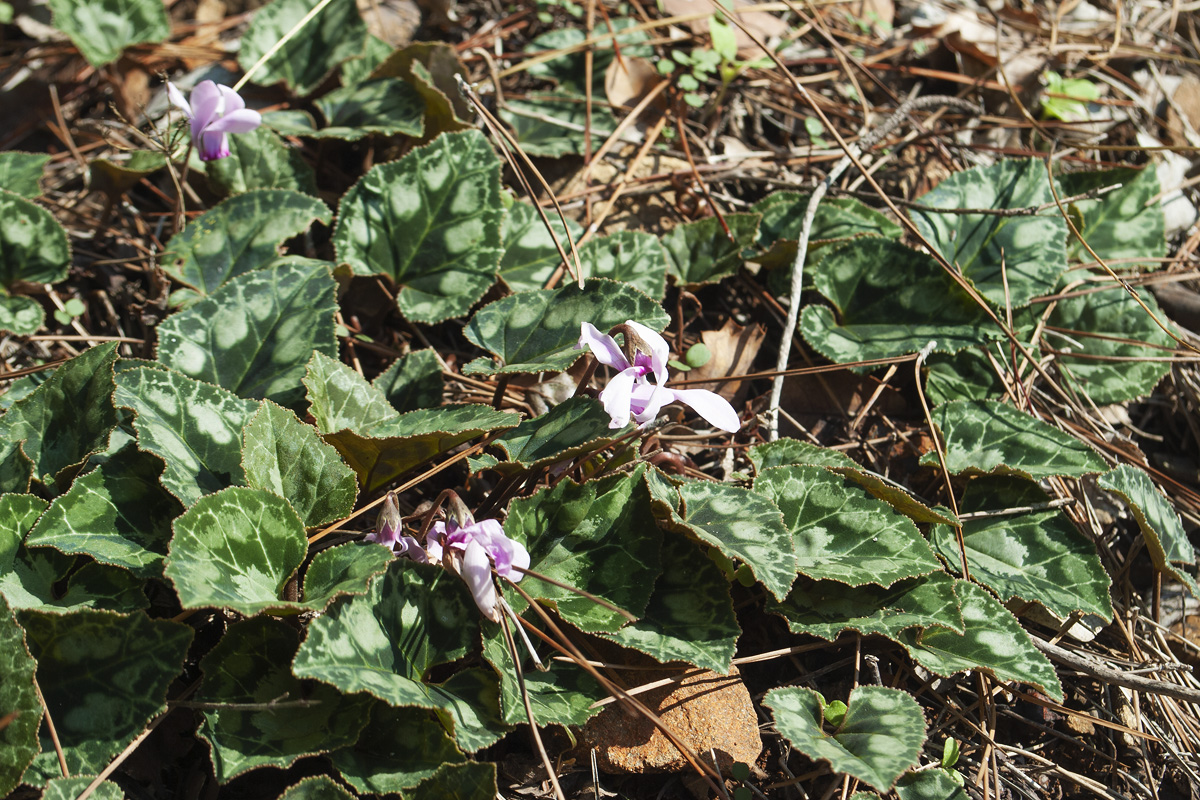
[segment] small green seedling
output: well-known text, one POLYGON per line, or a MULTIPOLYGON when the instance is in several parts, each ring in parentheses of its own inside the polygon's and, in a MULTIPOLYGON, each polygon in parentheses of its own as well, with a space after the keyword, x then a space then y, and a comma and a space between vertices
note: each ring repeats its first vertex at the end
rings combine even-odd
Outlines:
POLYGON ((1099 97, 1099 88, 1089 81, 1081 79, 1065 79, 1056 72, 1048 71, 1042 74, 1046 87, 1046 93, 1042 101, 1042 114, 1044 118, 1065 121, 1077 121, 1086 117, 1087 111, 1087 103, 1096 101, 1099 97))
POLYGON ((61 324, 66 325, 70 324, 72 320, 83 315, 86 311, 86 307, 82 300, 75 298, 68 299, 61 310, 59 309, 54 312, 54 318, 61 324))
POLYGON ((839 728, 844 723, 847 711, 847 707, 845 703, 841 701, 834 701, 825 706, 824 711, 824 715, 825 721, 835 728, 839 728))

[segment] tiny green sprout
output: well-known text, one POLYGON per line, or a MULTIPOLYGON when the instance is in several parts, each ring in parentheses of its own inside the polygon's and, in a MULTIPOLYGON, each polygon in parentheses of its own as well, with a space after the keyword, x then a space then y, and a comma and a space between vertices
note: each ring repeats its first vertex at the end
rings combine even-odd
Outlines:
POLYGON ((699 83, 695 76, 691 74, 684 73, 680 75, 678 81, 680 88, 687 92, 695 92, 699 87, 699 83))
POLYGON ((690 368, 697 368, 703 366, 708 363, 712 355, 710 350, 703 342, 698 342, 690 346, 685 356, 685 361, 690 368))
POLYGON ((1099 99, 1099 88, 1089 81, 1080 79, 1065 79, 1056 72, 1047 71, 1042 75, 1046 88, 1046 93, 1042 101, 1042 114, 1044 118, 1065 121, 1077 121, 1087 116, 1087 103, 1099 99))
POLYGON ((6 2, 0 2, 0 24, 7 24, 11 23, 14 17, 14 9, 12 5, 6 2))
POLYGON ((686 371, 690 371, 691 367, 685 363, 679 361, 674 359, 668 360, 668 365, 675 369, 686 372, 686 371))
POLYGON ((668 76, 674 72, 676 68, 676 62, 671 60, 662 59, 656 62, 657 71, 664 76, 668 76))
POLYGON ((741 564, 735 573, 735 577, 740 585, 747 588, 753 586, 755 582, 755 578, 752 570, 748 564, 741 564))
POLYGON ((823 137, 825 130, 823 125, 819 119, 815 117, 807 117, 805 120, 805 128, 814 147, 825 147, 826 143, 823 137))
POLYGON ((71 298, 64 303, 64 308, 56 310, 54 314, 55 319, 61 324, 65 325, 70 324, 72 320, 84 314, 86 310, 85 304, 79 298, 71 298))
POLYGON ((726 61, 731 62, 735 61, 737 57, 737 45, 736 34, 732 26, 720 19, 718 15, 714 15, 710 20, 710 30, 713 51, 726 61))
POLYGON ((847 711, 847 707, 845 703, 841 701, 834 701, 823 708, 825 721, 835 728, 839 728, 844 723, 847 711))
POLYGON ((706 98, 700 94, 692 92, 684 94, 684 100, 690 107, 699 108, 704 106, 706 102, 706 98))
POLYGON ((748 779, 750 775, 750 769, 748 765, 742 762, 736 762, 730 766, 731 777, 736 780, 740 781, 744 781, 748 779))
POLYGON ((336 337, 341 338, 348 338, 350 335, 349 329, 344 325, 339 323, 335 325, 335 333, 336 337))
POLYGON ((941 764, 942 767, 948 770, 955 766, 960 757, 960 747, 956 739, 952 738, 947 738, 944 743, 941 764))

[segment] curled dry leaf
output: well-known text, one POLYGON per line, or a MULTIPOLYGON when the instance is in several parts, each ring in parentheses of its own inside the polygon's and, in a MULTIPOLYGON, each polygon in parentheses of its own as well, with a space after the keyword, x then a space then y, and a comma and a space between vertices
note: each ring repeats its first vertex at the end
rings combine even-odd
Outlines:
MULTIPOLYGON (((647 93, 664 80, 652 63, 647 59, 627 56, 620 59, 613 59, 606 70, 605 79, 605 89, 608 100, 615 107, 631 108, 644 98, 647 93)), ((659 103, 665 111, 665 100, 659 103)))

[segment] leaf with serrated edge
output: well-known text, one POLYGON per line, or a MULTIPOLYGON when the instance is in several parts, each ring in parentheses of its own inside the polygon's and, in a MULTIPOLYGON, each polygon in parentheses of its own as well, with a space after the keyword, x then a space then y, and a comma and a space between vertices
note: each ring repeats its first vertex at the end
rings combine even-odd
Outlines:
POLYGON ((35 198, 41 194, 40 182, 45 166, 51 159, 51 155, 16 151, 7 151, 0 154, 0 185, 8 191, 28 199, 35 198))
POLYGON ((387 546, 375 544, 349 543, 321 550, 312 560, 305 573, 303 594, 305 606, 321 611, 333 599, 344 594, 365 595, 373 577, 384 572, 395 557, 387 546))
POLYGON ((240 65, 245 72, 270 51, 271 56, 256 73, 255 82, 261 85, 270 85, 282 81, 299 95, 305 95, 316 89, 328 74, 341 62, 362 54, 366 42, 367 28, 353 0, 336 0, 328 4, 302 27, 297 29, 298 24, 318 5, 318 0, 277 0, 256 12, 242 38, 238 56, 240 65), (294 32, 298 33, 279 46, 284 37, 294 32))
POLYGON ((242 487, 231 487, 200 499, 173 523, 174 533, 163 573, 174 584, 183 608, 228 608, 245 615, 298 608, 300 604, 281 599, 284 587, 304 560, 308 546, 304 525, 286 500, 267 491, 242 487))
POLYGON ((709 481, 690 481, 679 485, 678 490, 683 503, 682 518, 685 527, 700 540, 717 547, 726 557, 739 560, 749 566, 759 580, 777 600, 785 597, 796 576, 796 564, 791 531, 784 523, 783 515, 775 504, 761 494, 734 485, 709 481))
MULTIPOLYGON (((945 444, 946 467, 951 474, 1012 474, 1035 480, 1055 476, 1079 477, 1091 473, 1103 472, 1107 467, 1098 454, 1086 443, 1004 403, 989 401, 953 401, 933 409, 933 420, 945 444)), ((921 464, 937 465, 937 455, 931 452, 922 457, 921 464)))
MULTIPOLYGON (((579 485, 566 478, 552 488, 512 501, 505 527, 506 534, 526 547, 531 557, 531 571, 599 596, 636 616, 642 615, 650 598, 655 577, 660 573, 660 534, 651 512, 649 492, 639 473, 613 476, 579 485)), ((569 590, 526 576, 520 586, 533 598, 548 601, 566 621, 586 631, 616 631, 627 618, 569 590)), ((521 610, 525 603, 513 601, 514 609, 521 610)))
POLYGON ((417 708, 394 708, 380 701, 373 701, 367 723, 355 744, 330 752, 329 757, 342 777, 363 794, 383 794, 412 788, 434 773, 444 764, 463 762, 465 757, 428 710, 417 708))
POLYGON ((923 208, 952 210, 948 213, 922 208, 909 211, 918 231, 990 301, 1000 308, 1027 306, 1033 297, 1050 293, 1066 265, 1067 225, 1056 208, 1045 164, 1040 159, 1014 159, 955 173, 918 199, 923 208), (989 209, 1008 210, 1046 205, 1052 206, 1038 215, 1008 216, 958 213, 958 209, 989 209))
POLYGON ((790 438, 781 438, 777 440, 752 446, 746 452, 757 473, 778 466, 806 465, 832 467, 841 466, 858 469, 857 463, 839 451, 790 438))
POLYGON ((354 800, 354 795, 346 790, 331 778, 325 775, 321 775, 304 779, 290 787, 278 800, 354 800))
POLYGON ((861 780, 881 792, 889 791, 900 776, 918 761, 926 734, 924 716, 920 706, 913 697, 905 692, 880 686, 861 686, 850 691, 844 723, 830 735, 823 730, 824 701, 816 691, 800 687, 788 687, 770 690, 762 702, 773 711, 776 728, 794 747, 812 758, 827 761, 835 773, 844 773, 861 780))
POLYGON ((1148 551, 1155 566, 1173 576, 1190 589, 1194 596, 1200 597, 1200 588, 1190 574, 1175 565, 1195 566, 1196 554, 1182 525, 1178 514, 1147 473, 1139 468, 1123 464, 1099 478, 1098 485, 1117 494, 1125 501, 1142 531, 1148 551))
POLYGON ((799 327, 806 341, 829 359, 841 363, 915 353, 935 341, 935 351, 948 353, 1002 336, 970 296, 930 256, 888 239, 869 237, 847 243, 827 253, 811 270, 817 289, 836 307, 837 315, 827 306, 813 304, 804 308, 799 327))
POLYGON ((643 652, 660 662, 682 661, 723 674, 728 673, 740 632, 729 591, 729 583, 722 572, 695 543, 680 535, 666 535, 662 550, 663 572, 658 578, 643 617, 613 633, 601 634, 623 646, 643 652))
POLYGON ((54 493, 65 489, 86 458, 107 448, 110 435, 118 420, 113 400, 114 385, 113 366, 116 359, 116 343, 107 343, 87 350, 59 367, 54 374, 28 396, 16 402, 0 419, 0 453, 19 445, 22 453, 33 463, 33 477, 54 493))
MULTIPOLYGON (((1050 510, 971 519, 963 523, 962 538, 972 579, 990 588, 1005 602, 1015 597, 1040 603, 1053 613, 1065 618, 1077 610, 1111 619, 1113 614, 1109 593, 1110 579, 1091 540, 1082 534, 1061 510, 1050 510)), ((1033 482, 1011 476, 986 476, 970 481, 958 503, 960 512, 1000 511, 1005 509, 1046 503, 1050 497, 1033 482)), ((932 529, 930 538, 935 550, 953 567, 959 565, 960 555, 956 532, 948 526, 938 525, 932 529)))
POLYGON ((565 461, 611 442, 620 433, 609 428, 611 419, 595 399, 577 396, 559 404, 543 415, 526 420, 494 441, 495 445, 504 451, 508 460, 494 466, 503 473, 536 469, 551 463, 565 461))
POLYGON ((86 554, 100 562, 124 568, 141 577, 161 576, 161 565, 171 533, 171 521, 182 510, 176 500, 164 490, 159 482, 162 466, 158 459, 127 445, 94 470, 76 479, 68 491, 54 501, 29 535, 27 543, 32 546, 51 546, 66 554, 86 554))
POLYGON ((299 634, 290 626, 267 616, 236 622, 199 663, 204 677, 194 701, 218 706, 201 710, 202 721, 197 734, 208 743, 215 776, 221 785, 244 772, 268 765, 286 769, 303 756, 324 753, 355 742, 364 726, 370 700, 361 696, 346 696, 322 683, 310 689, 290 673, 289 664, 299 646, 299 634), (236 708, 240 704, 272 704, 278 706, 253 709, 236 708))
MULTIPOLYGON (((67 614, 31 611, 18 612, 18 619, 26 631, 28 647, 37 661, 37 680, 56 728, 70 774, 97 773, 108 765, 110 759, 143 730, 147 722, 163 709, 168 687, 180 674, 194 631, 181 623, 137 614, 126 616, 104 611, 78 610, 67 614)), ((61 776, 53 745, 47 736, 41 754, 24 778, 28 781, 39 774, 43 779, 61 776)))
POLYGON ((19 783, 22 774, 40 751, 38 732, 43 714, 34 684, 36 664, 26 645, 24 631, 17 623, 4 597, 0 594, 0 708, 4 715, 15 714, 0 731, 0 796, 7 796, 19 783))
MULTIPOLYGON (((56 778, 48 781, 45 786, 42 800, 76 800, 93 781, 95 776, 86 775, 67 778, 56 778)), ((97 800, 125 800, 126 796, 118 784, 106 780, 97 785, 88 797, 97 800)))
POLYGON ((667 268, 675 282, 692 290, 701 285, 717 282, 735 273, 743 262, 743 252, 756 241, 761 216, 753 213, 735 213, 719 218, 715 216, 680 224, 662 237, 661 242, 667 256, 667 268))
POLYGON ((313 427, 301 422, 292 412, 264 400, 243 432, 242 460, 247 485, 273 492, 286 499, 300 516, 307 528, 315 527, 349 515, 353 509, 357 494, 357 480, 354 471, 343 463, 335 448, 324 442, 313 427))
POLYGON ((793 539, 799 572, 812 578, 836 580, 853 585, 872 583, 887 587, 898 580, 929 574, 941 567, 927 544, 911 520, 848 480, 821 467, 793 466, 775 468, 761 472, 754 482, 754 490, 773 501, 782 512, 793 539))
POLYGON ((375 166, 342 197, 333 239, 338 257, 360 275, 386 274, 400 288, 396 304, 408 320, 433 323, 465 314, 492 284, 502 251, 501 228, 504 211, 500 199, 500 162, 486 137, 475 129, 445 135, 395 161, 375 166))
POLYGON ((464 374, 502 374, 564 371, 587 351, 574 348, 580 337, 581 322, 590 322, 603 332, 631 319, 657 331, 664 330, 669 320, 659 304, 631 286, 604 279, 587 279, 582 290, 574 283, 559 288, 518 293, 486 305, 476 312, 465 329, 465 334, 471 342, 490 352, 500 360, 500 365, 490 364, 488 359, 477 359, 464 366, 464 374))
POLYGON ((163 271, 201 294, 210 294, 234 277, 266 265, 280 254, 280 247, 286 240, 307 230, 313 221, 330 222, 329 208, 317 198, 284 189, 262 189, 245 192, 225 200, 193 220, 169 241, 162 262, 163 271))
POLYGON ((903 631, 894 638, 905 646, 911 656, 926 669, 942 676, 979 669, 1002 681, 1012 680, 1033 685, 1056 701, 1061 703, 1063 696, 1062 687, 1053 666, 1031 642, 1030 637, 1015 618, 986 590, 969 582, 957 580, 955 589, 961 604, 964 629, 962 634, 940 627, 903 631))
POLYGON ((381 391, 395 410, 401 413, 422 408, 431 408, 441 406, 443 401, 444 379, 439 355, 432 348, 412 352, 396 360, 372 382, 372 386, 381 391))
POLYGON ((833 642, 843 631, 852 630, 866 635, 877 634, 894 639, 902 631, 910 628, 945 627, 960 633, 964 630, 953 578, 944 572, 938 571, 926 576, 900 581, 887 588, 870 585, 854 587, 834 581, 814 581, 804 578, 799 579, 789 595, 783 602, 767 601, 766 610, 781 615, 794 633, 807 633, 833 642))
MULTIPOLYGON (((523 697, 527 695, 538 724, 582 725, 602 710, 591 705, 605 695, 592 677, 574 664, 560 661, 544 662, 545 671, 535 669, 529 659, 522 666, 524 674, 524 695, 500 624, 484 620, 482 624, 483 632, 483 655, 492 665, 500 677, 501 687, 500 698, 504 720, 510 724, 523 724, 528 721, 523 697)), ((519 637, 515 637, 519 655, 525 656, 519 637)), ((535 613, 528 611, 524 616, 528 619, 536 618, 535 613)))
POLYGON ((139 448, 160 457, 167 464, 160 480, 164 487, 189 507, 204 495, 244 481, 245 477, 241 462, 242 431, 257 405, 216 386, 196 381, 174 372, 147 366, 139 367, 119 373, 115 396, 116 404, 135 411, 133 426, 137 432, 139 448))
POLYGON ((314 173, 297 150, 286 146, 279 135, 266 125, 262 125, 253 131, 229 137, 230 156, 206 163, 207 182, 214 192, 224 196, 238 194, 257 189, 284 189, 315 196, 317 192, 314 173))
POLYGON ((336 357, 337 351, 334 317, 337 310, 335 281, 323 266, 293 262, 236 276, 199 302, 171 315, 159 325, 157 354, 159 361, 191 378, 216 384, 246 399, 269 399, 286 407, 300 407, 305 396, 301 382, 313 351, 336 357))
POLYGON ((488 763, 465 762, 467 763, 445 765, 406 796, 412 800, 445 800, 450 797, 456 800, 493 800, 499 793, 497 788, 496 765, 488 763))

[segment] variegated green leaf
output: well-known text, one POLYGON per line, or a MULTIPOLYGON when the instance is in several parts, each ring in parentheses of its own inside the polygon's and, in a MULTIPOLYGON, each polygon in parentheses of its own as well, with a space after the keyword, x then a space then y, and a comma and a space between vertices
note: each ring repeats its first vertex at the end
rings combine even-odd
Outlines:
POLYGON ((568 218, 565 227, 562 220, 552 208, 544 209, 550 224, 549 231, 534 206, 524 202, 513 202, 509 207, 503 225, 503 237, 504 252, 499 264, 499 276, 513 292, 540 290, 562 260, 555 240, 569 256, 571 250, 570 241, 578 241, 584 231, 579 224, 568 218))
POLYGON ((442 765, 463 762, 465 758, 439 723, 427 710, 418 708, 394 708, 381 701, 371 703, 367 722, 355 744, 334 751, 328 755, 339 773, 361 793, 382 794, 410 789, 435 773, 442 765))
POLYGON ((1196 562, 1196 553, 1183 527, 1178 514, 1146 472, 1130 465, 1123 464, 1099 478, 1098 485, 1117 494, 1125 501, 1143 533, 1148 551, 1156 567, 1175 577, 1187 586, 1195 596, 1200 597, 1200 589, 1191 574, 1179 568, 1183 566, 1192 567, 1196 562))
MULTIPOLYGON (((1076 477, 1104 471, 1107 467, 1098 454, 1086 443, 1004 403, 989 401, 954 401, 938 407, 933 411, 933 420, 945 444, 946 467, 953 474, 1010 474, 1032 479, 1066 475, 1076 477)), ((922 456, 922 464, 934 465, 938 463, 936 453, 930 452, 922 456)))
POLYGON ((214 192, 222 196, 235 195, 258 189, 281 189, 316 196, 317 190, 313 169, 306 163, 298 150, 285 145, 280 136, 265 124, 251 132, 228 137, 230 156, 206 163, 207 182, 214 192))
MULTIPOLYGON (((1040 603, 1053 613, 1065 618, 1077 610, 1111 619, 1113 614, 1109 593, 1110 581, 1092 541, 1078 530, 1062 510, 1050 510, 983 517, 964 521, 962 533, 968 567, 974 580, 990 588, 1005 602, 1014 597, 1040 603)), ((970 481, 958 502, 960 512, 1001 512, 1007 509, 1047 503, 1049 496, 1033 482, 1018 477, 1004 476, 987 476, 970 481)), ((931 530, 931 541, 936 551, 954 568, 961 562, 956 532, 948 526, 938 525, 931 530)))
MULTIPOLYGON (((752 258, 772 270, 770 277, 773 284, 778 281, 776 292, 785 296, 790 294, 791 267, 794 262, 801 228, 810 198, 810 194, 791 191, 776 191, 751 206, 749 211, 763 215, 754 249, 763 251, 752 258)), ((898 240, 904 230, 885 215, 853 198, 822 198, 817 208, 810 232, 808 264, 815 263, 830 245, 865 236, 880 236, 898 240)))
POLYGON ((4 597, 0 594, 0 708, 5 716, 14 715, 0 731, 0 794, 7 796, 18 784, 23 773, 40 750, 38 734, 43 712, 34 683, 36 664, 26 645, 25 632, 18 624, 4 597))
POLYGON ((735 273, 744 261, 743 254, 756 240, 761 216, 753 213, 726 214, 721 218, 714 216, 678 225, 662 238, 662 245, 667 254, 668 269, 676 283, 692 290, 701 285, 716 282, 735 273))
POLYGON ((45 166, 51 159, 50 154, 15 151, 0 152, 0 184, 5 190, 29 199, 35 198, 42 193, 40 183, 45 166))
POLYGON ((348 263, 360 275, 386 274, 400 289, 396 304, 408 320, 433 323, 465 314, 493 283, 502 250, 501 227, 504 211, 500 199, 499 160, 485 136, 476 129, 440 136, 427 146, 412 151, 399 160, 376 166, 345 194, 341 202, 333 239, 339 260, 348 263))
MULTIPOLYGON (((600 712, 601 708, 592 708, 592 704, 604 695, 590 674, 573 664, 559 661, 547 662, 543 656, 543 670, 534 667, 532 660, 526 656, 519 635, 514 632, 514 639, 519 656, 523 658, 524 696, 501 624, 483 621, 483 654, 500 676, 501 690, 500 700, 504 719, 508 724, 523 724, 529 722, 523 699, 526 694, 538 725, 581 725, 600 712)), ((528 610, 523 616, 527 619, 536 619, 536 613, 528 610)), ((514 629, 510 619, 508 628, 514 629)))
POLYGON ((906 692, 879 686, 860 686, 850 692, 844 721, 836 730, 824 731, 824 700, 816 691, 800 687, 787 687, 769 691, 763 701, 772 711, 777 729, 793 746, 813 759, 827 761, 835 773, 845 773, 882 792, 889 791, 901 775, 918 761, 925 738, 925 721, 920 705, 906 692))
POLYGON ((777 466, 805 465, 830 467, 835 466, 858 468, 857 463, 839 451, 785 437, 750 447, 746 454, 758 473, 777 466))
POLYGON ((55 27, 68 35, 87 61, 95 67, 101 67, 116 61, 127 47, 144 42, 159 43, 170 35, 170 24, 164 6, 154 0, 53 0, 49 5, 55 27))
POLYGON ((255 410, 255 404, 216 386, 196 381, 174 372, 147 366, 140 366, 120 373, 115 396, 116 403, 135 412, 133 427, 137 432, 139 448, 160 457, 167 465, 160 479, 163 486, 188 507, 202 496, 232 485, 243 484, 245 477, 241 462, 242 431, 255 410))
MULTIPOLYGON (((1107 192, 1098 198, 1077 200, 1070 203, 1082 218, 1080 233, 1093 252, 1106 261, 1129 259, 1144 259, 1143 266, 1158 268, 1154 260, 1166 256, 1165 222, 1162 205, 1158 200, 1160 185, 1155 168, 1122 168, 1109 170, 1067 173, 1058 177, 1064 196, 1077 196, 1099 188, 1120 185, 1116 190, 1107 192)), ((1068 257, 1086 262, 1094 261, 1093 256, 1073 235, 1068 244, 1068 257)))
POLYGON ((296 28, 318 5, 318 0, 277 0, 258 10, 242 38, 238 58, 243 70, 247 70, 270 51, 271 55, 255 74, 255 82, 266 86, 282 81, 297 94, 306 95, 316 89, 327 75, 342 62, 363 52, 368 31, 353 0, 336 0, 326 5, 302 27, 296 28), (292 36, 280 47, 286 35, 292 36))
POLYGON ((497 438, 494 443, 506 453, 507 459, 493 467, 503 473, 538 469, 557 462, 564 462, 604 446, 620 433, 610 428, 611 419, 595 399, 584 397, 575 397, 557 405, 545 414, 524 421, 516 427, 497 438))
POLYGON ((372 382, 372 386, 381 391, 395 410, 401 413, 422 408, 434 408, 442 405, 444 384, 441 362, 437 353, 431 348, 412 352, 396 360, 372 382))
POLYGON ((754 490, 772 501, 782 512, 793 539, 799 573, 813 578, 835 580, 852 585, 872 583, 886 587, 899 580, 928 574, 939 569, 939 563, 912 521, 850 481, 823 468, 811 466, 776 467, 760 473, 754 484, 754 490))
POLYGON ((234 277, 209 296, 168 317, 158 328, 158 360, 189 377, 215 384, 247 399, 269 399, 287 407, 299 407, 305 394, 301 382, 313 351, 336 357, 337 351, 334 324, 336 283, 323 266, 306 263, 286 263, 272 268, 257 270, 234 277))

